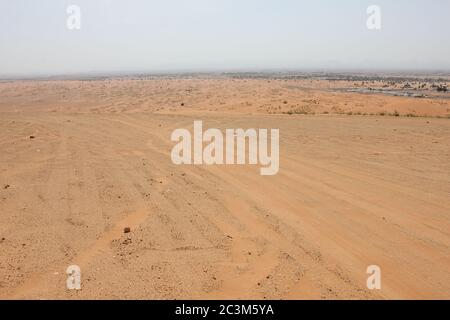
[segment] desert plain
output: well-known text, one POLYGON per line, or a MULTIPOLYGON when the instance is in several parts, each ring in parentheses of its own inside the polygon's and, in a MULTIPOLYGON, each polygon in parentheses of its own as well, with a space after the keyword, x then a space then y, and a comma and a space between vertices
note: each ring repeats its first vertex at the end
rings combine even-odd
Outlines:
POLYGON ((450 94, 442 89, 450 84, 448 78, 401 77, 295 76, 238 74, 212 74, 1 81, 0 83, 0 299, 450 299, 450 94), (191 128, 196 119, 211 128, 276 128, 280 130, 280 170, 276 176, 260 176, 258 166, 246 165, 222 166, 174 165, 169 157, 172 148, 171 133, 178 128, 191 128), (81 268, 82 290, 66 290, 66 267, 77 264, 81 268), (369 290, 366 285, 370 264, 381 268, 381 290, 369 290))

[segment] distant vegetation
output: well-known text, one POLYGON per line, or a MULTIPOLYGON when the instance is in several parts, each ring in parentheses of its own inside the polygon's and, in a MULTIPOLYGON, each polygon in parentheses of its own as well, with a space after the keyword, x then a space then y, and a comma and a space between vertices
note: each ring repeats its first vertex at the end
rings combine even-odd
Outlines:
POLYGON ((448 90, 447 86, 445 85, 439 85, 436 90, 439 92, 447 92, 448 90))

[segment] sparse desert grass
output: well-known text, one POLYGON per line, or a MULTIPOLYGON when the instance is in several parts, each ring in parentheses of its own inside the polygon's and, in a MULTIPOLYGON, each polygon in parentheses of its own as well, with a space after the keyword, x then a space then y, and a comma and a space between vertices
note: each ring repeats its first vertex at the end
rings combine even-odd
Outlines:
MULTIPOLYGON (((425 114, 423 115, 418 115, 413 113, 401 114, 397 111, 391 113, 385 112, 374 113, 356 112, 334 112, 324 111, 319 113, 323 115, 334 115, 357 116, 374 116, 391 117, 402 118, 400 117, 413 118, 429 118, 446 119, 450 119, 450 114, 442 116, 439 115, 433 116, 425 114)), ((309 111, 301 109, 293 109, 280 113, 282 114, 293 115, 313 115, 318 114, 313 111, 309 111)), ((281 114, 277 112, 276 112, 269 112, 269 114, 281 114)))
POLYGON ((312 109, 308 106, 302 106, 294 108, 293 108, 283 113, 290 115, 296 114, 305 115, 310 114, 314 114, 316 113, 310 110, 312 109))

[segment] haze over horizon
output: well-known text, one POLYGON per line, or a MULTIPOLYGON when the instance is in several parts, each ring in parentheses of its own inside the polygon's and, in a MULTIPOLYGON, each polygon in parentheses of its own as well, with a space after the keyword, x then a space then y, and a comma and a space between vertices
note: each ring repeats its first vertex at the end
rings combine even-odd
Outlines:
POLYGON ((126 2, 106 0, 66 0, 60 1, 0 0, 0 76, 34 76, 94 73, 204 71, 267 70, 450 70, 450 18, 450 1, 442 0, 357 1, 349 0, 338 2, 330 0, 308 1, 283 0, 243 1, 183 0, 155 1, 134 0, 126 2), (366 26, 368 5, 377 4, 382 12, 382 30, 369 30, 366 26), (66 10, 69 5, 78 5, 81 10, 81 30, 69 30, 66 26, 68 15, 66 10))

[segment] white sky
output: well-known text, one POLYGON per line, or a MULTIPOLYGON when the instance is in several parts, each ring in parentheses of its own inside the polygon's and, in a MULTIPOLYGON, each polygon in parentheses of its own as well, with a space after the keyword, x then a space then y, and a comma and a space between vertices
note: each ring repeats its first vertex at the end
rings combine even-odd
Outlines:
POLYGON ((450 0, 238 0, 38 0, 0 0, 0 75, 43 75, 94 72, 136 72, 200 70, 321 69, 375 69, 450 70, 450 0), (382 29, 378 31, 368 30, 366 8, 373 4, 380 5, 382 12, 382 29), (69 31, 66 26, 67 15, 66 8, 73 3, 81 8, 81 30, 69 31))

